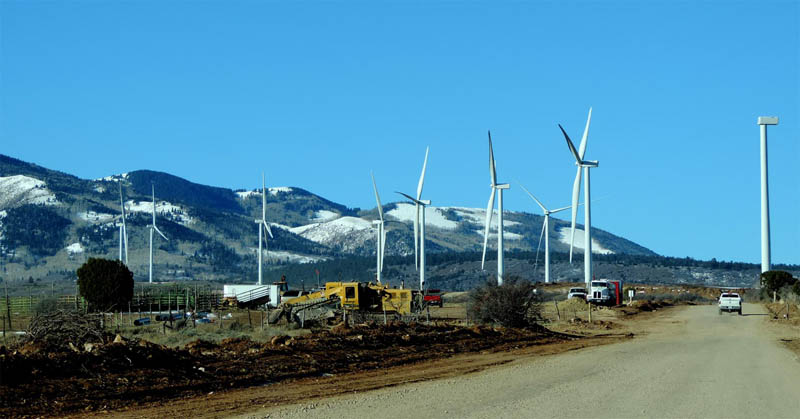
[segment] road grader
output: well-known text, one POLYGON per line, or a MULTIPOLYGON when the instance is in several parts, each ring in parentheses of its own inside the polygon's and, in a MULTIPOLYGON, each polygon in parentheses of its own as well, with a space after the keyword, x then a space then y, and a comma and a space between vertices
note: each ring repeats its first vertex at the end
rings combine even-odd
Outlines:
POLYGON ((322 290, 284 301, 269 317, 270 323, 275 323, 285 317, 288 322, 293 322, 302 325, 309 322, 321 322, 345 316, 353 316, 365 319, 373 318, 378 319, 385 319, 390 318, 399 319, 420 312, 424 306, 424 302, 420 295, 415 294, 409 289, 392 288, 386 285, 361 282, 327 282, 322 290))

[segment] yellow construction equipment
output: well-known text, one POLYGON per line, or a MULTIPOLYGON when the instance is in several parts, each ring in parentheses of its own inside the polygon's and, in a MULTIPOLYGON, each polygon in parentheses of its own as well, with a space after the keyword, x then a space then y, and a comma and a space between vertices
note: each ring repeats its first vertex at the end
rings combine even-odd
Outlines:
POLYGON ((324 289, 310 294, 290 299, 283 302, 277 311, 270 316, 270 322, 277 321, 282 315, 286 315, 287 320, 303 324, 308 321, 318 321, 335 317, 346 312, 350 313, 390 315, 394 317, 405 316, 412 313, 412 290, 392 288, 386 285, 355 282, 327 282, 324 289))

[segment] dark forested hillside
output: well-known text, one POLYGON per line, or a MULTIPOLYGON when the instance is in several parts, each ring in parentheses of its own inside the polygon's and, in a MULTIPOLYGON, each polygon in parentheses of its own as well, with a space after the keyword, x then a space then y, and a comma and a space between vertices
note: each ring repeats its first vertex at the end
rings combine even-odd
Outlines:
POLYGON ((227 212, 241 213, 243 210, 232 190, 228 189, 197 184, 169 174, 146 170, 140 170, 128 173, 128 179, 134 192, 140 195, 150 196, 152 192, 151 186, 155 186, 156 199, 185 204, 189 206, 227 212))

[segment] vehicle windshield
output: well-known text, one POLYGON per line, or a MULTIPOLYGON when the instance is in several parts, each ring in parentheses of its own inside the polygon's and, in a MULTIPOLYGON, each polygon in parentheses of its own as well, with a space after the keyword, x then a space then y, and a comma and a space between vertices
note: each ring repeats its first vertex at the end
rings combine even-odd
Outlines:
POLYGON ((585 289, 579 288, 573 288, 571 289, 570 289, 569 293, 584 293, 586 292, 585 289))
POLYGON ((738 294, 725 293, 727 294, 722 294, 722 298, 737 298, 739 297, 738 294))
POLYGON ((593 287, 607 287, 609 286, 607 282, 592 282, 591 285, 593 287))

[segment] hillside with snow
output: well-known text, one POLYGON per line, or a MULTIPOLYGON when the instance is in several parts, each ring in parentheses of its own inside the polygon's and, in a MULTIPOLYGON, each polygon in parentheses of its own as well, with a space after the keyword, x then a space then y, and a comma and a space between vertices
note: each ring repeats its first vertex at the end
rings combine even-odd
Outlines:
POLYGON ((0 210, 22 205, 30 204, 45 205, 57 205, 59 204, 54 193, 48 189, 44 181, 27 176, 21 175, 0 177, 0 210))
MULTIPOLYGON (((147 276, 149 249, 149 227, 152 223, 153 191, 156 202, 156 224, 169 240, 157 236, 154 245, 154 262, 161 280, 248 278, 255 276, 259 227, 254 221, 261 218, 262 202, 261 188, 235 190, 198 184, 166 173, 140 170, 86 180, 0 155, 0 256, 9 277, 45 276, 72 272, 89 257, 117 258, 119 253, 120 187, 124 196, 130 260, 129 265, 137 279, 147 276)), ((265 251, 269 251, 268 272, 289 264, 317 264, 348 256, 370 257, 375 255, 377 209, 356 210, 297 187, 268 187, 266 199, 266 219, 272 228, 273 237, 266 237, 265 251)), ((485 209, 450 206, 430 206, 425 211, 426 249, 430 253, 453 252, 477 252, 482 249, 485 209)), ((413 224, 416 217, 416 207, 404 201, 384 205, 387 239, 386 256, 405 257, 414 253, 413 224)), ((506 210, 504 225, 505 246, 507 251, 536 251, 543 218, 539 215, 506 210)), ((645 248, 600 229, 594 229, 593 252, 601 254, 653 254, 645 248)), ((565 253, 569 248, 564 236, 567 223, 554 218, 551 223, 551 250, 565 253)), ((489 234, 489 249, 495 249, 498 218, 495 211, 489 234)), ((581 253, 583 234, 576 234, 576 250, 581 253)))

